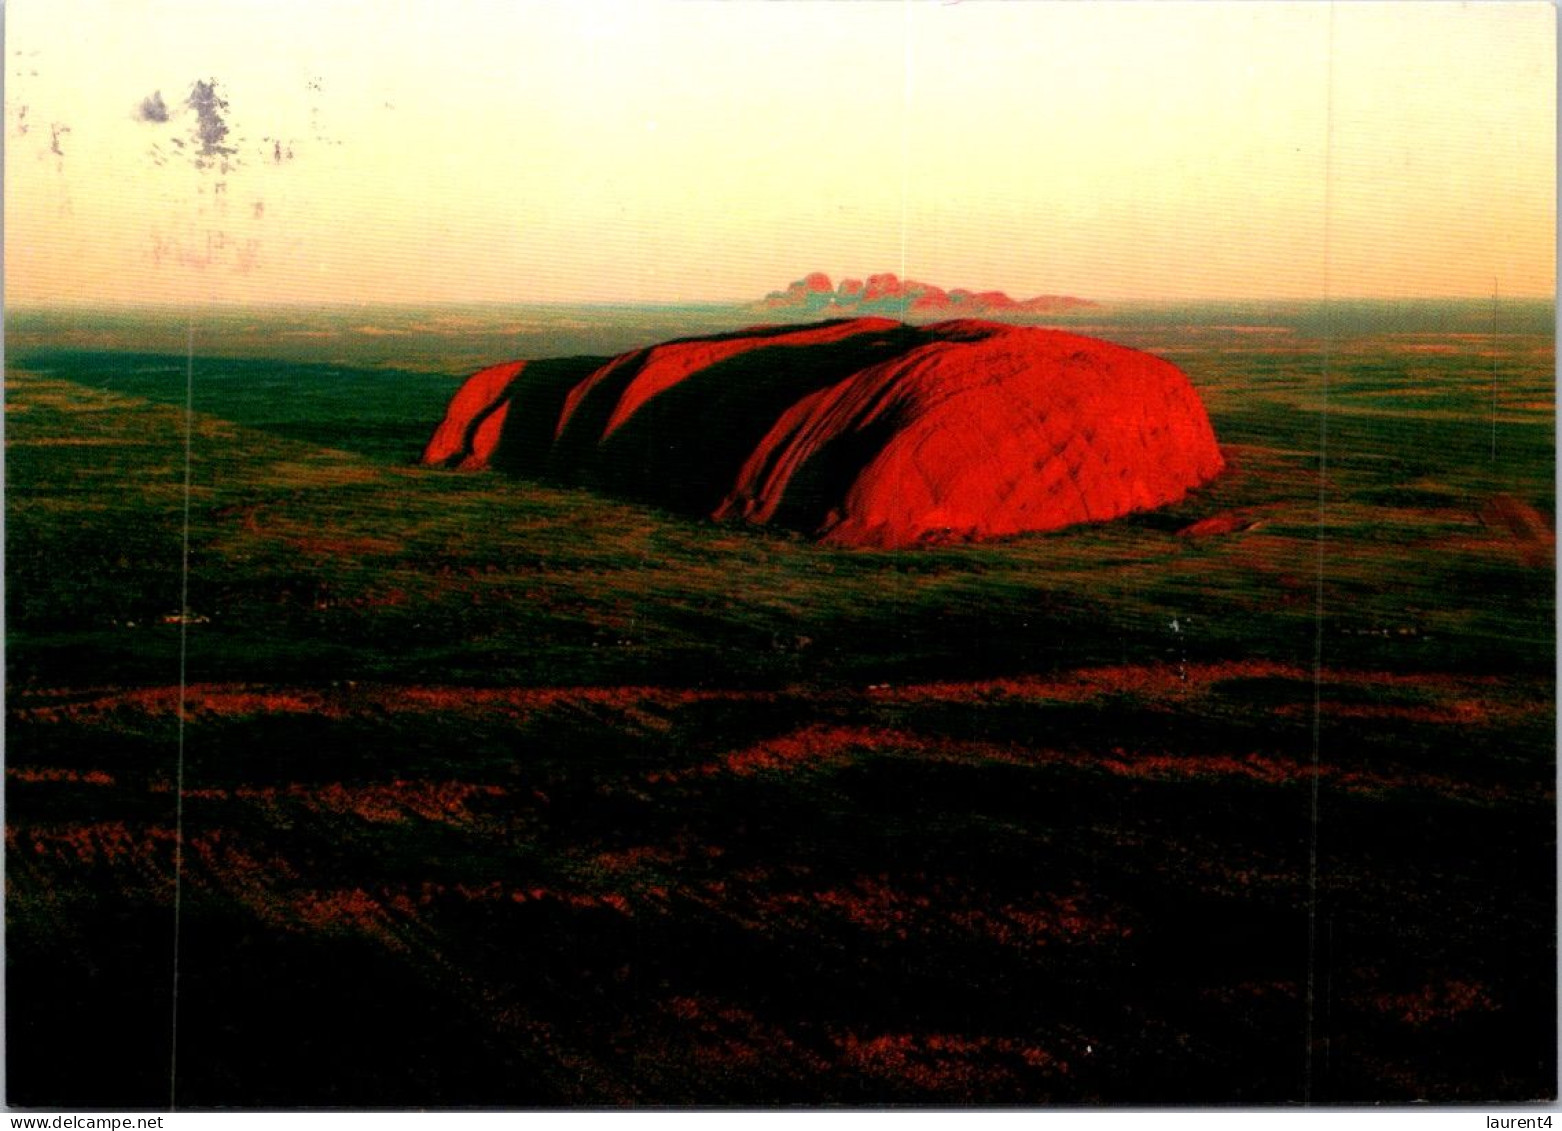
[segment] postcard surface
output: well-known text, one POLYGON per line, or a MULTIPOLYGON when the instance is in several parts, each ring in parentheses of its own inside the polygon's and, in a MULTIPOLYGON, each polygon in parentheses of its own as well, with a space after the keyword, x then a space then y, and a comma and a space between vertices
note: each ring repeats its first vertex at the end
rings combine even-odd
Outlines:
POLYGON ((1285 1105, 1546 1100, 1556 1098, 1555 9, 1547 3, 692 3, 10 2, 5 9, 5 1101, 29 1108, 1285 1105))

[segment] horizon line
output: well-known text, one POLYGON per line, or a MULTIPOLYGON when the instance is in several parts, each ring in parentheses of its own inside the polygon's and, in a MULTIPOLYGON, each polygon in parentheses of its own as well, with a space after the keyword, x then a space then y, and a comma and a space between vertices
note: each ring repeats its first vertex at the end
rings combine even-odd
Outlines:
MULTIPOLYGON (((238 309, 344 309, 466 307, 534 307, 680 309, 742 309, 761 306, 764 298, 735 300, 710 299, 656 300, 616 299, 426 299, 318 300, 296 299, 262 300, 230 300, 207 297, 196 303, 173 300, 133 300, 77 298, 28 299, 7 298, 0 306, 0 313, 66 308, 178 311, 207 308, 238 309)), ((1426 295, 1240 296, 1137 298, 1076 298, 1087 304, 1057 312, 1026 312, 1033 314, 1065 313, 1087 315, 1091 309, 1112 306, 1156 306, 1214 304, 1287 304, 1443 302, 1475 303, 1500 302, 1557 303, 1556 291, 1549 293, 1426 295)), ((827 307, 809 313, 828 313, 827 307)))

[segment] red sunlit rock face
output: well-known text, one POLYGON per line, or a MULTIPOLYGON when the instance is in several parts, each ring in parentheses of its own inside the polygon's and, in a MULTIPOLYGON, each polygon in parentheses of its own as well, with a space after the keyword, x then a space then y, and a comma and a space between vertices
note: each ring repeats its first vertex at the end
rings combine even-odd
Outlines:
POLYGON ((463 385, 447 409, 446 416, 425 449, 423 463, 444 464, 456 458, 467 459, 473 455, 473 429, 502 399, 505 391, 525 366, 526 362, 516 361, 490 367, 469 378, 463 385))
POLYGON ((468 468, 496 467, 597 489, 716 519, 778 524, 838 545, 889 548, 1051 530, 1165 505, 1216 475, 1224 465, 1204 407, 1182 371, 1162 359, 1103 341, 1059 331, 963 319, 916 327, 880 318, 861 318, 669 342, 600 363, 590 358, 497 366, 477 374, 458 391, 424 454, 424 464, 468 468))

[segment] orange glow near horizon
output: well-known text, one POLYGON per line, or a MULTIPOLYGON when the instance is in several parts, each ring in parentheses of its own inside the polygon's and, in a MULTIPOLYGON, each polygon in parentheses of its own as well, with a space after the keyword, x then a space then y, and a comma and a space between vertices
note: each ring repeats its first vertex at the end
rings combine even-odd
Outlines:
POLYGON ((890 270, 945 286, 1116 299, 1490 296, 1552 296, 1555 276, 1555 16, 1550 4, 1115 3, 491 4, 465 1, 387 8, 369 0, 212 4, 175 0, 11 0, 6 9, 6 302, 188 302, 730 301, 756 298, 814 269, 839 277, 890 270), (226 105, 206 168, 196 167, 201 118, 186 102, 195 81, 214 79, 226 105))

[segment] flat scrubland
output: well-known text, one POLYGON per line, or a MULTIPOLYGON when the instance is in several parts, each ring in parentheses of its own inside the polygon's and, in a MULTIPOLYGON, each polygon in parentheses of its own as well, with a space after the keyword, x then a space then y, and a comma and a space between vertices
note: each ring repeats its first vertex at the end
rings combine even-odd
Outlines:
POLYGON ((706 522, 543 484, 413 466, 462 370, 526 354, 607 352, 678 333, 621 310, 535 315, 541 338, 435 320, 375 327, 300 315, 294 338, 235 316, 195 328, 133 315, 11 326, 6 388, 6 948, 9 1103, 59 1106, 1249 1103, 1520 1100, 1555 1096, 1554 346, 1549 331, 1505 305, 1489 333, 1478 315, 1337 323, 1313 310, 1273 325, 1241 311, 1128 318, 1091 330, 1180 364, 1205 398, 1231 470, 1175 507, 1117 522, 996 543, 888 553, 824 549, 783 533, 706 522), (195 393, 185 491, 187 366, 195 393))

